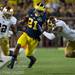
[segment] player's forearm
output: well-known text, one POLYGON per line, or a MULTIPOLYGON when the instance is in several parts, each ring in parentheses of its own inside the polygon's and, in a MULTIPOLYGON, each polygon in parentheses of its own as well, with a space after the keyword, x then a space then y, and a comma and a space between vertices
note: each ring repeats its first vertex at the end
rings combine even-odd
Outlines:
POLYGON ((24 17, 24 18, 18 21, 17 24, 25 23, 28 22, 28 17, 24 17))
POLYGON ((14 51, 14 57, 17 58, 21 45, 19 44, 18 43, 14 51))
POLYGON ((45 31, 44 30, 43 35, 50 40, 52 40, 56 37, 55 36, 53 33, 49 33, 45 31))
POLYGON ((14 35, 16 35, 17 31, 16 26, 12 25, 11 27, 11 31, 12 30, 14 35))

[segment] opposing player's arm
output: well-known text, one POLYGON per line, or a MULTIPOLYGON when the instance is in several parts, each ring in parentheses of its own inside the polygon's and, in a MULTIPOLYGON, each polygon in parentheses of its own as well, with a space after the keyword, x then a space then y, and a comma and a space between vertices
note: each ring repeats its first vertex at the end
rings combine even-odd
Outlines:
POLYGON ((30 17, 26 16, 24 17, 22 17, 24 18, 20 20, 16 23, 19 24, 23 23, 28 22, 28 18, 30 17))
POLYGON ((62 26, 56 26, 51 30, 54 32, 62 32, 63 28, 62 26))
POLYGON ((53 40, 55 38, 55 34, 53 33, 49 33, 45 31, 44 30, 43 35, 50 40, 53 40))
POLYGON ((12 17, 10 21, 11 21, 10 25, 11 23, 11 30, 14 32, 12 33, 16 35, 17 31, 17 30, 16 26, 17 28, 16 23, 17 25, 17 19, 14 17, 12 17))
POLYGON ((12 30, 14 35, 16 35, 17 34, 17 30, 16 25, 11 25, 11 30, 12 30))

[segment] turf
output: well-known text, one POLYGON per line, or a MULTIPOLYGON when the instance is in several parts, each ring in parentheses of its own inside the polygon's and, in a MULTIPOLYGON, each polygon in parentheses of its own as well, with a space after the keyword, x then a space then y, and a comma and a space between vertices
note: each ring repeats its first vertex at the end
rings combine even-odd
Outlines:
POLYGON ((20 54, 18 64, 15 64, 15 65, 14 69, 11 70, 6 67, 8 66, 6 66, 1 69, 0 70, 0 75, 75 75, 75 58, 65 58, 64 55, 64 49, 62 48, 37 48, 36 51, 35 55, 37 59, 37 61, 33 67, 29 69, 28 70, 27 66, 29 62, 29 60, 24 56, 24 52, 20 54))

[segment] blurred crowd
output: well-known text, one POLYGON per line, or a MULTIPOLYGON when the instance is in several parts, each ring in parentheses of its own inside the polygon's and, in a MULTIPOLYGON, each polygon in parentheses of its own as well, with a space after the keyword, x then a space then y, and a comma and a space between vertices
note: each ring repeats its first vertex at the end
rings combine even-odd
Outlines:
POLYGON ((29 9, 29 7, 30 9, 35 1, 37 4, 37 1, 40 1, 44 3, 46 7, 47 11, 48 9, 49 15, 60 17, 75 17, 75 0, 0 0, 0 6, 3 5, 4 6, 9 5, 13 7, 15 12, 14 14, 17 18, 18 19, 19 19, 25 15, 29 9))
MULTIPOLYGON (((52 16, 57 16, 57 17, 75 17, 75 9, 74 8, 75 8, 75 1, 74 2, 69 2, 70 0, 67 0, 67 1, 66 0, 57 0, 57 1, 55 0, 55 2, 54 1, 53 2, 47 3, 47 5, 46 6, 50 9, 49 11, 50 11, 50 13, 52 16), (57 2, 58 1, 58 2, 57 2)), ((70 1, 73 1, 73 0, 70 1)))

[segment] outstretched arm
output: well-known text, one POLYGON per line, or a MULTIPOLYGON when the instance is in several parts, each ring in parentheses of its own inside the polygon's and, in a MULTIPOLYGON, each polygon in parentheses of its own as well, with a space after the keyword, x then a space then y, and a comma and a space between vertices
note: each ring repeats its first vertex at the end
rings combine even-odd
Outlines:
POLYGON ((52 40, 56 37, 55 36, 53 33, 49 33, 45 31, 42 33, 46 38, 50 39, 48 40, 52 40))

